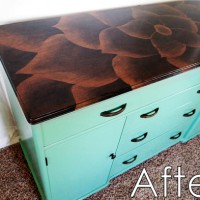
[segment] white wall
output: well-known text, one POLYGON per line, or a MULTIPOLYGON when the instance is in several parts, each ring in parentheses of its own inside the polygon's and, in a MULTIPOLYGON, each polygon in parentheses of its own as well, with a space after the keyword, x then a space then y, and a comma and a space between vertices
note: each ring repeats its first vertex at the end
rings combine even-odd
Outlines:
POLYGON ((59 0, 0 0, 1 11, 0 12, 0 24, 4 24, 12 22, 21 21, 25 19, 30 19, 48 16, 55 16, 61 14, 71 13, 76 12, 94 10, 107 8, 122 7, 123 7, 131 5, 144 4, 167 1, 172 1, 170 0, 119 0, 121 1, 113 0, 59 0))

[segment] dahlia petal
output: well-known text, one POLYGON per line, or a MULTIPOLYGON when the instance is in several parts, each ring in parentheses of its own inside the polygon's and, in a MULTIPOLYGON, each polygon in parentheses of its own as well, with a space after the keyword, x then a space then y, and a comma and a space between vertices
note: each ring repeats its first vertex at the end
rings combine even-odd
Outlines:
POLYGON ((187 48, 186 52, 182 55, 179 57, 173 58, 169 58, 167 59, 169 63, 170 63, 178 68, 184 68, 186 69, 192 65, 194 65, 194 64, 199 66, 200 64, 200 48, 187 48))
POLYGON ((153 26, 152 25, 148 23, 143 20, 131 20, 133 21, 129 22, 128 23, 121 26, 117 27, 118 28, 125 33, 131 36, 136 37, 143 39, 150 39, 152 34, 153 34, 154 30, 153 26))
POLYGON ((170 15, 181 16, 185 16, 185 14, 179 10, 175 8, 172 7, 172 6, 165 4, 156 4, 152 5, 147 5, 141 6, 141 9, 152 12, 153 13, 160 15, 170 15))
POLYGON ((168 73, 175 70, 176 68, 168 63, 165 59, 163 59, 158 55, 154 56, 145 58, 138 58, 140 59, 135 58, 120 56, 116 56, 113 60, 113 67, 117 76, 121 78, 123 81, 130 85, 134 88, 144 85, 148 82, 150 81, 150 82, 163 75, 164 74, 168 73))
POLYGON ((35 76, 32 76, 19 84, 18 88, 17 86, 17 91, 23 103, 22 105, 27 112, 27 115, 31 118, 35 119, 40 117, 44 114, 52 112, 63 109, 67 107, 75 108, 75 102, 71 92, 71 85, 64 83, 59 82, 46 79, 35 76))
POLYGON ((72 92, 77 105, 76 108, 80 108, 96 102, 112 97, 126 92, 131 91, 131 87, 122 81, 122 80, 119 79, 114 82, 98 88, 93 87, 87 88, 89 87, 82 87, 78 85, 76 85, 72 86, 72 92))
POLYGON ((173 16, 161 16, 161 18, 162 24, 168 26, 170 28, 180 28, 185 29, 189 31, 195 32, 195 34, 198 30, 198 28, 195 22, 188 18, 179 17, 173 16))
POLYGON ((99 35, 100 31, 108 27, 97 19, 89 14, 86 13, 82 14, 69 15, 61 17, 60 21, 54 26, 62 31, 67 39, 76 44, 83 47, 94 49, 99 49, 99 35))
POLYGON ((36 52, 38 51, 41 45, 48 37, 52 35, 61 33, 61 31, 57 29, 52 27, 54 25, 58 22, 59 18, 53 18, 51 19, 46 19, 33 21, 18 23, 2 26, 0 28, 0 45, 4 45, 13 48, 18 49, 23 51, 36 52))
POLYGON ((199 1, 195 1, 196 4, 194 6, 194 0, 193 3, 191 1, 192 4, 189 3, 191 2, 186 3, 183 3, 176 6, 176 8, 183 12, 184 13, 190 18, 197 21, 200 21, 200 14, 199 16, 200 10, 200 5, 199 1))
POLYGON ((133 8, 132 9, 132 15, 134 19, 138 19, 143 20, 153 25, 158 24, 160 24, 161 23, 160 16, 154 13, 144 10, 143 10, 139 8, 135 7, 133 8))
POLYGON ((109 54, 110 55, 102 54, 100 51, 83 48, 76 45, 66 40, 65 36, 61 34, 53 36, 46 40, 38 53, 24 68, 21 69, 16 73, 21 74, 38 74, 38 76, 50 79, 64 82, 74 84, 78 83, 80 85, 91 87, 97 87, 101 85, 105 85, 116 80, 117 78, 112 67, 112 60, 114 56, 109 54), (69 54, 71 56, 65 56, 69 54))
POLYGON ((107 25, 115 27, 126 23, 133 19, 131 13, 131 9, 129 8, 122 8, 118 9, 106 10, 102 11, 92 12, 89 13, 98 19, 103 23, 107 25))
POLYGON ((134 37, 131 37, 127 35, 118 29, 116 28, 110 28, 103 30, 100 34, 100 41, 102 52, 105 53, 116 54, 138 58, 146 57, 157 54, 156 50, 153 47, 150 41, 151 40, 147 40, 134 37))
POLYGON ((200 34, 200 22, 196 22, 198 21, 195 22, 198 28, 198 32, 196 33, 200 34))
POLYGON ((167 57, 171 58, 172 57, 176 57, 181 55, 185 52, 186 48, 186 45, 179 42, 178 42, 171 37, 169 36, 165 36, 158 33, 154 33, 151 40, 153 45, 158 51, 162 57, 167 57))
POLYGON ((182 29, 173 29, 173 31, 172 38, 173 38, 178 41, 184 44, 185 44, 190 47, 196 47, 200 48, 200 35, 197 34, 190 31, 189 31, 182 29))

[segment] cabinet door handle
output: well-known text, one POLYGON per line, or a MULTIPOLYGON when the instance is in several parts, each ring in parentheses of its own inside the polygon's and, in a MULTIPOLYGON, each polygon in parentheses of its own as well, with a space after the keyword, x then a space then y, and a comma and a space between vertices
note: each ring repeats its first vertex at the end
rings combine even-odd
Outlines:
POLYGON ((181 136, 182 132, 179 132, 179 133, 175 135, 170 137, 171 140, 173 140, 177 139, 181 136))
POLYGON ((143 118, 149 118, 154 116, 158 113, 159 109, 160 108, 157 108, 147 113, 141 115, 140 117, 143 118))
POLYGON ((115 159, 116 157, 117 156, 113 153, 108 156, 112 158, 110 159, 115 159))
POLYGON ((183 114, 184 117, 189 117, 195 114, 196 110, 197 109, 193 109, 193 110, 187 113, 183 114))
POLYGON ((200 94, 200 90, 198 90, 197 93, 200 94))
POLYGON ((139 142, 143 140, 147 137, 148 132, 147 132, 142 135, 138 137, 131 140, 131 142, 139 142))
POLYGON ((137 158, 137 155, 134 156, 134 157, 130 159, 123 162, 123 164, 130 164, 134 162, 137 158))
POLYGON ((125 103, 126 104, 122 104, 122 105, 110 110, 106 111, 100 113, 101 116, 106 117, 111 117, 117 115, 121 113, 125 110, 127 104, 125 103))

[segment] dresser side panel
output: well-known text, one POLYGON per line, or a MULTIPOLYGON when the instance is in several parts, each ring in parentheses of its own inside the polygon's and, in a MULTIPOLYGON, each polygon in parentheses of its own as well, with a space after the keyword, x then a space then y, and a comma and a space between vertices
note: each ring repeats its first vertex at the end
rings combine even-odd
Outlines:
MULTIPOLYGON (((17 126, 20 139, 20 144, 27 161, 32 173, 39 190, 42 195, 42 199, 46 199, 45 196, 47 197, 49 192, 48 184, 43 184, 48 178, 46 172, 46 168, 45 164, 41 165, 41 161, 42 157, 41 156, 43 152, 43 150, 40 146, 41 142, 35 140, 39 140, 42 139, 35 136, 33 135, 36 134, 41 135, 43 134, 37 132, 37 133, 34 132, 35 128, 36 127, 32 128, 34 127, 28 123, 23 113, 20 105, 14 92, 7 76, 1 63, 0 64, 0 70, 1 78, 3 78, 2 83, 3 81, 5 91, 7 94, 10 106, 11 106, 12 113, 17 126)), ((43 163, 45 158, 43 157, 43 163)), ((36 125, 39 126, 41 125, 36 125)))

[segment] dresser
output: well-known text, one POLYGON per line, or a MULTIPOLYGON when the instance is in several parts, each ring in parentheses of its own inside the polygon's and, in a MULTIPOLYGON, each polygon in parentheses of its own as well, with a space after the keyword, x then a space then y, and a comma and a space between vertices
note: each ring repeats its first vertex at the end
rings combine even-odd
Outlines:
POLYGON ((57 17, 16 23, 0 26, 0 73, 19 132, 21 146, 42 198, 48 200, 72 200, 83 199, 107 186, 110 180, 179 142, 185 143, 200 133, 200 3, 196 1, 179 1, 167 3, 146 5, 65 15, 57 17))

